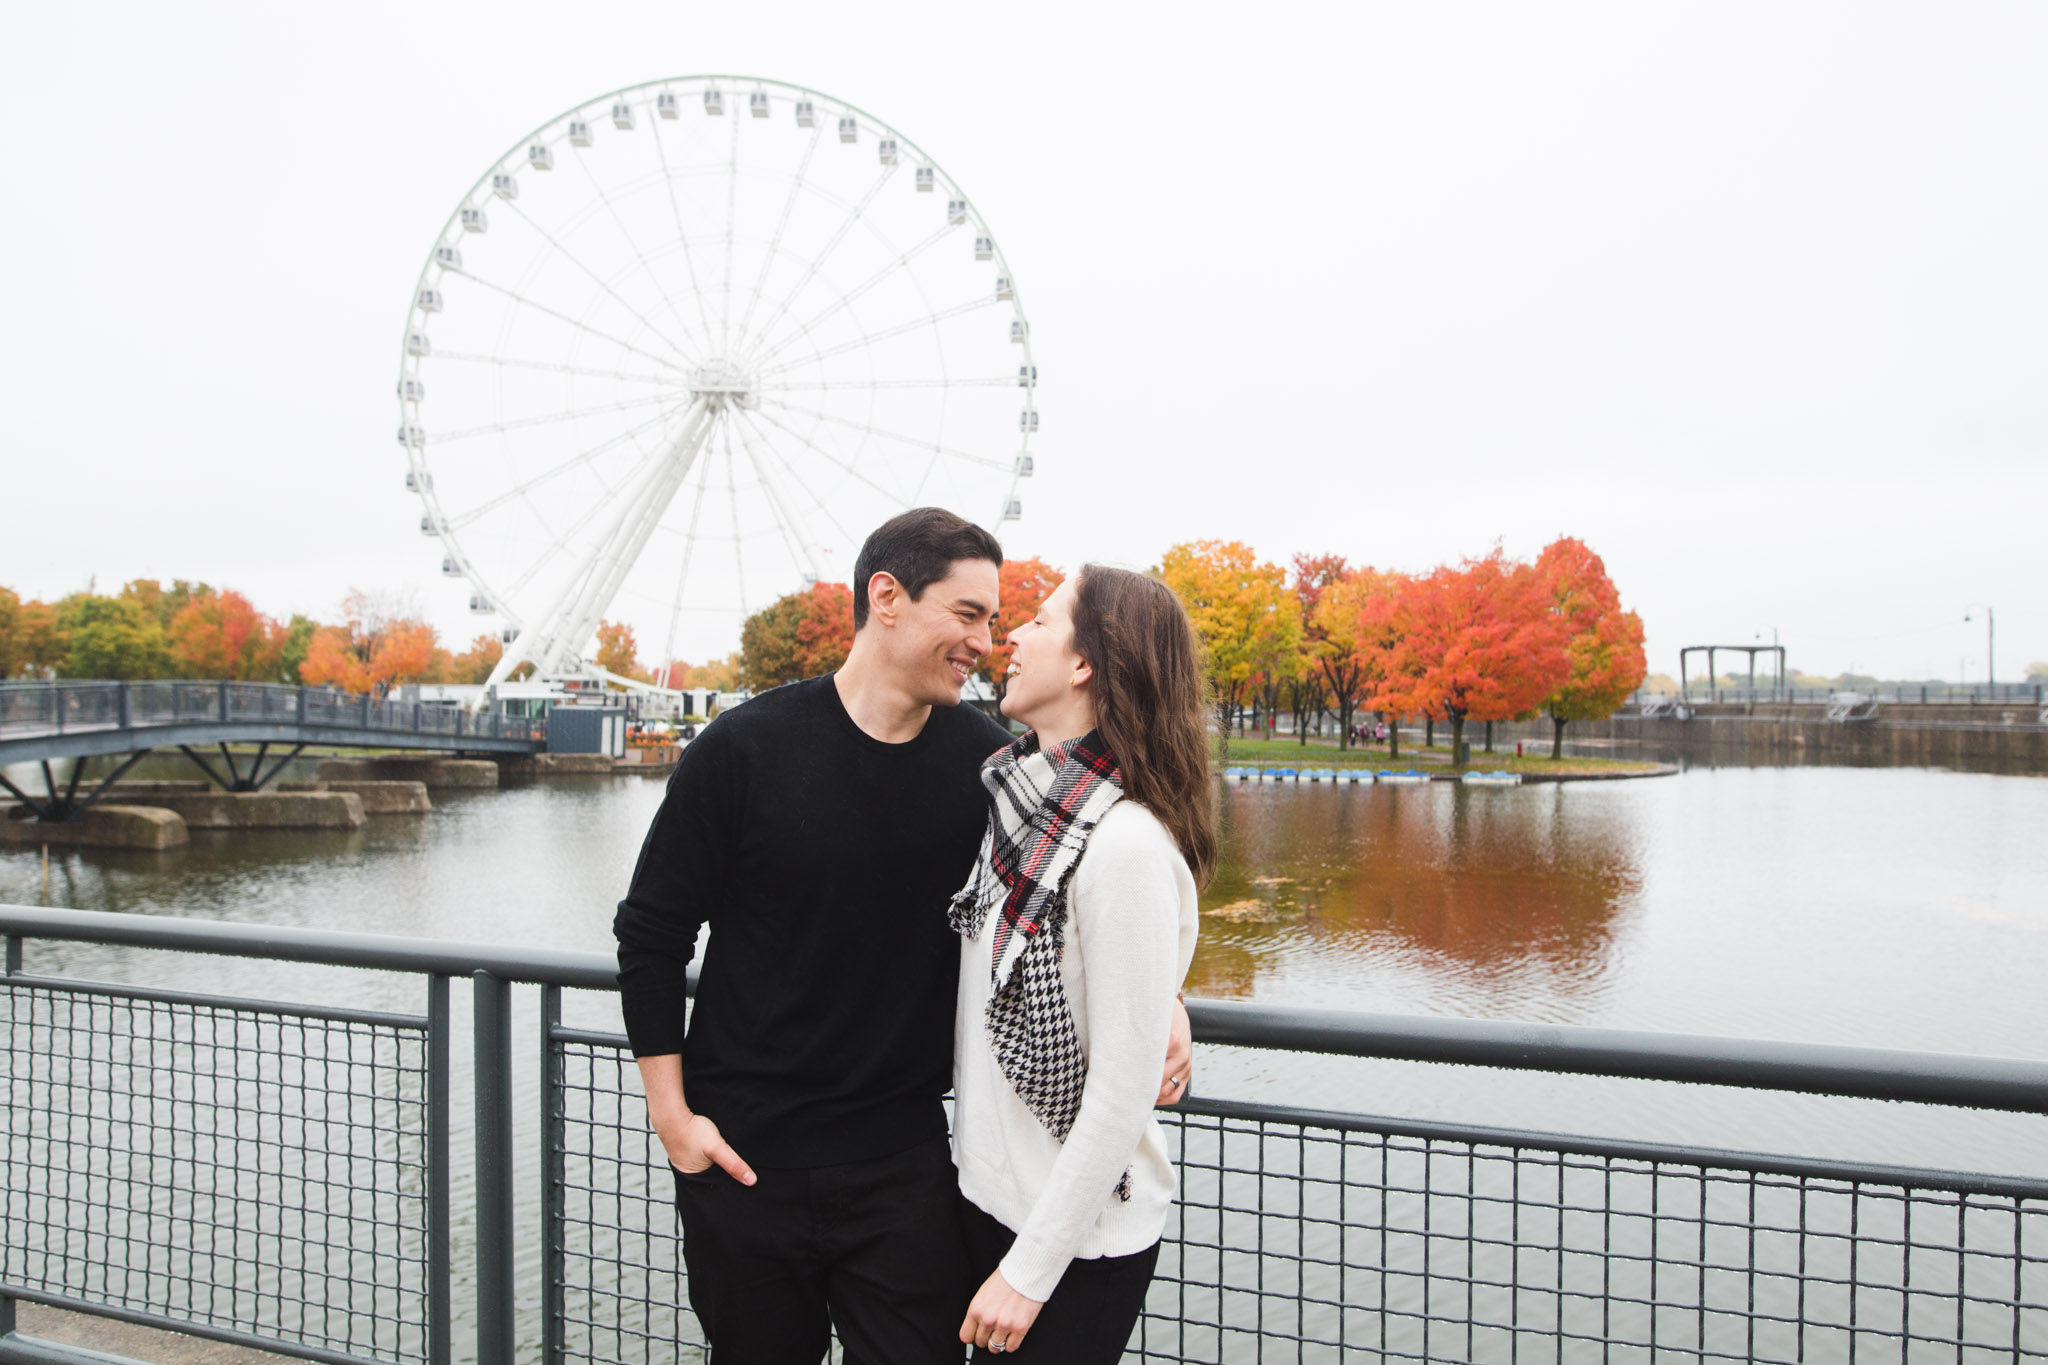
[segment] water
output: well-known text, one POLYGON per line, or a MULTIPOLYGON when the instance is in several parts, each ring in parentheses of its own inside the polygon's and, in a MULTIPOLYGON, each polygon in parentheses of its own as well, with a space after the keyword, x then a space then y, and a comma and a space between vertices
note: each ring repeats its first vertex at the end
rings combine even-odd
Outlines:
MULTIPOLYGON (((1226 785, 1221 870, 1204 897, 1203 938, 1187 985, 1193 995, 1355 1009, 1550 1022, 2041 1058, 2048 1046, 2048 780, 1910 769, 1718 768, 1651 780, 1510 788, 1226 785)), ((569 778, 476 793, 437 793, 432 816, 377 818, 354 832, 194 832, 190 846, 164 852, 52 851, 48 896, 35 852, 0 852, 0 901, 609 951, 609 920, 663 786, 645 778, 569 778)), ((1405 1064, 1209 1050, 1196 1083, 1201 1091, 1374 1112, 2032 1173, 2048 1172, 2048 1122, 2032 1116, 1946 1114, 1926 1107, 1799 1099, 1405 1064)), ((33 945, 31 969, 149 980, 259 995, 302 992, 418 1010, 416 982, 264 963, 131 955, 83 945, 33 945)), ((617 1028, 610 996, 570 997, 571 1023, 617 1028)))

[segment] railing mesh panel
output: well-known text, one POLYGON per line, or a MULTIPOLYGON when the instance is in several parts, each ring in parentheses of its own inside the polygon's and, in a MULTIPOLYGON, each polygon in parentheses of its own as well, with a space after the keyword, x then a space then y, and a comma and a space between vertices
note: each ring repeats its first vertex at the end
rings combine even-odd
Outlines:
MULTIPOLYGON (((2048 1362, 2048 1202, 1374 1133, 1191 1113, 1166 1118, 1182 1181, 1147 1307, 1125 1359, 1200 1363, 1428 1361, 1435 1365, 1572 1365, 1576 1362, 2048 1362)), ((671 1184, 649 1135, 632 1060, 617 1047, 562 1043, 563 1217, 545 1233, 560 1250, 564 1360, 602 1362, 700 1359, 702 1333, 688 1310, 671 1184)))
POLYGON ((703 1360, 704 1335, 688 1307, 672 1180, 649 1132, 635 1064, 621 1048, 557 1042, 562 1068, 560 1103, 562 1185, 560 1222, 543 1233, 561 1257, 561 1361, 613 1362, 624 1365, 655 1361, 697 1362, 703 1360))
POLYGON ((427 1067, 425 1031, 416 1027, 11 984, 0 988, 6 1120, 0 1143, 0 1280, 12 1287, 379 1360, 424 1361, 427 1341, 427 1067))
POLYGON ((1613 1158, 1193 1114, 1175 1118, 1182 1188, 1132 1358, 1186 1362, 1409 1361, 1558 1365, 1574 1362, 1759 1361, 2015 1362, 2048 1360, 2048 1202, 1613 1158))

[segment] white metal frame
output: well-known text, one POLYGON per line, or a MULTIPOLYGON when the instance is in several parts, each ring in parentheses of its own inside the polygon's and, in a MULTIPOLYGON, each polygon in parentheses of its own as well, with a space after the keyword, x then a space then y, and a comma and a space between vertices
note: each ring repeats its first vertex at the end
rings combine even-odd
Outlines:
MULTIPOLYGON (((670 661, 702 517, 718 515, 705 496, 713 463, 750 470, 772 509, 785 549, 807 582, 820 577, 824 545, 790 472, 791 453, 824 460, 896 499, 816 440, 820 422, 855 428, 864 439, 991 469, 987 506, 955 509, 997 531, 1016 504, 1019 479, 1031 465, 1036 373, 1018 279, 993 232, 955 180, 919 144, 858 106, 805 87, 750 76, 710 74, 644 82, 585 100, 512 142, 461 197, 427 251, 399 339, 399 424, 410 486, 469 592, 510 624, 509 640, 491 683, 530 661, 543 677, 595 674, 583 652, 672 504, 696 476, 661 658, 670 661), (463 264, 459 248, 483 249, 468 211, 489 208, 538 229, 514 191, 493 190, 494 177, 573 175, 592 136, 640 137, 616 118, 622 107, 654 131, 676 224, 676 238, 695 298, 638 296, 562 251, 611 301, 660 335, 645 313, 665 310, 692 348, 664 355, 608 334, 463 264), (597 448, 565 450, 560 464, 460 511, 445 507, 428 459, 434 446, 595 415, 589 410, 435 431, 423 371, 440 363, 483 363, 508 371, 580 372, 573 358, 552 361, 434 350, 430 340, 448 277, 460 277, 628 353, 641 374, 616 369, 601 376, 648 383, 648 397, 606 405, 624 424, 597 448), (479 518, 660 428, 675 432, 522 572, 499 579, 465 549, 462 532, 479 518), (986 305, 1008 317, 1016 374, 957 378, 946 373, 877 377, 846 385, 791 383, 791 371, 986 305), (825 388, 968 387, 1014 385, 1026 430, 1001 433, 1000 453, 980 454, 925 437, 854 422, 803 394, 825 388), (793 115, 810 134, 758 277, 735 282, 732 196, 737 193, 739 137, 756 92, 767 94, 775 116, 793 115), (820 325, 857 307, 864 295, 943 241, 974 244, 976 260, 989 259, 991 295, 831 346, 811 341, 820 325), (664 120, 703 118, 713 89, 723 92, 731 147, 722 262, 693 255, 704 234, 687 230, 659 127, 664 120), (884 269, 841 291, 823 308, 795 307, 811 280, 877 195, 896 178, 937 209, 934 230, 884 269), (762 289, 814 157, 826 154, 873 156, 875 178, 797 283, 774 297, 762 289), (595 523, 603 528, 546 601, 532 601, 530 583, 545 568, 558 568, 561 541, 595 523), (863 135, 846 145, 831 136, 850 117, 863 135)), ((619 228, 645 268, 647 256, 620 219, 619 228)), ((736 571, 745 593, 745 561, 735 534, 736 571)), ((812 496, 814 511, 830 520, 832 511, 812 496)))

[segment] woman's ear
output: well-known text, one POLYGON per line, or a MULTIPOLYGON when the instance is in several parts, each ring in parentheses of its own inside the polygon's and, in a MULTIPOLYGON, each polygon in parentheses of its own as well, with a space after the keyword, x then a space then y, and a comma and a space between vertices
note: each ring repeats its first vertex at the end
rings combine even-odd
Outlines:
POLYGON ((1092 666, 1085 662, 1081 662, 1075 669, 1070 680, 1070 685, 1074 687, 1081 687, 1087 685, 1092 679, 1092 666))

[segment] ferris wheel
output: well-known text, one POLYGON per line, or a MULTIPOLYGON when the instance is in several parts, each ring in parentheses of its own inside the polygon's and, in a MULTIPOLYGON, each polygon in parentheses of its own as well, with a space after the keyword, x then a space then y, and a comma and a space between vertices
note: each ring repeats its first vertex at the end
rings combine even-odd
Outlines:
POLYGON ((880 521, 911 506, 942 505, 995 531, 1023 514, 1018 482, 1032 473, 1037 377, 1021 294, 992 232, 961 188, 915 143, 863 110, 818 92, 755 77, 693 76, 641 84, 593 99, 535 129, 486 170, 450 214, 418 278, 400 352, 398 432, 424 535, 438 541, 443 575, 465 582, 470 612, 497 619, 504 648, 492 684, 530 661, 544 677, 576 673, 603 617, 632 624, 642 649, 659 649, 658 683, 677 656, 702 658, 734 648, 744 615, 812 582, 850 576, 859 542, 880 521))

